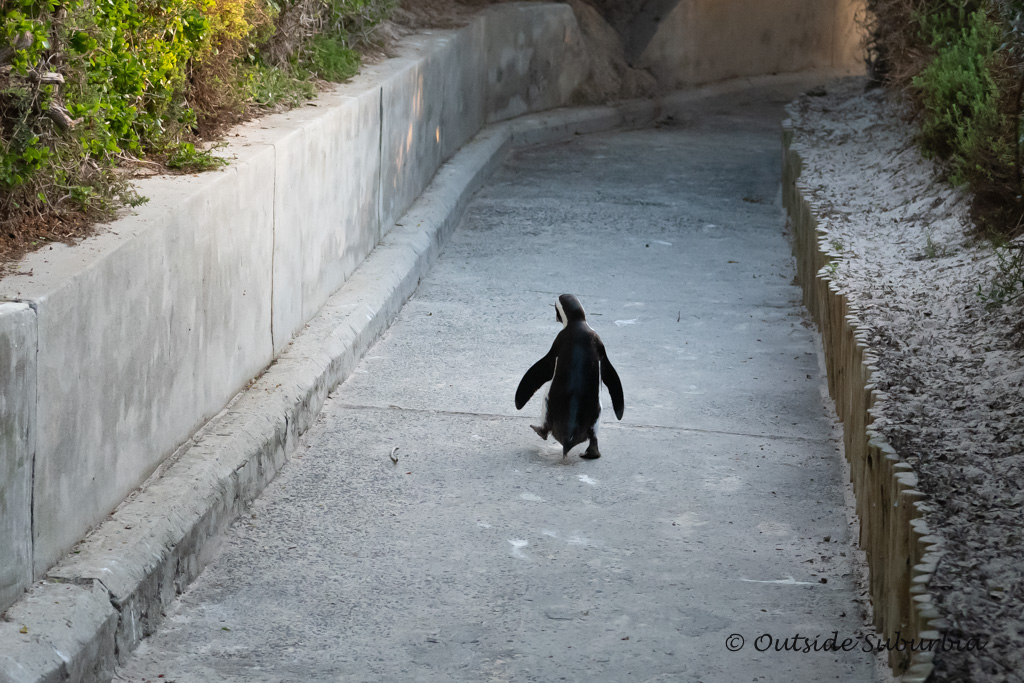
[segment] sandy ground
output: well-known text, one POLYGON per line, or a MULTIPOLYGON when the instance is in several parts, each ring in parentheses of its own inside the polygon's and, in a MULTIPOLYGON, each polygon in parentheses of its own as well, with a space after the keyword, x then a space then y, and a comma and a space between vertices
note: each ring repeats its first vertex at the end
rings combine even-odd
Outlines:
POLYGON ((1024 681, 1024 600, 1022 523, 1024 448, 1024 350, 1014 331, 1022 317, 1021 302, 988 311, 978 289, 987 291, 999 264, 991 244, 971 238, 968 196, 944 182, 941 167, 922 157, 913 143, 913 128, 904 119, 902 105, 880 90, 865 92, 862 79, 850 79, 831 84, 826 96, 803 96, 790 107, 796 139, 807 148, 802 179, 812 198, 823 206, 821 225, 834 256, 834 280, 861 311, 861 323, 871 330, 870 345, 880 358, 877 384, 893 398, 876 426, 917 472, 922 488, 930 497, 928 522, 945 540, 943 556, 931 585, 952 637, 989 640, 983 652, 940 653, 936 658, 936 676, 943 681, 1024 681))

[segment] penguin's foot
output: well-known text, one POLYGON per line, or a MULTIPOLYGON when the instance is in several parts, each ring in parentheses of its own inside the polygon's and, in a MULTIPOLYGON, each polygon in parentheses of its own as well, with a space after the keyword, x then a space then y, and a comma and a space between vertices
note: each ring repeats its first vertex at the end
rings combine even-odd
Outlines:
POLYGON ((587 450, 579 457, 586 459, 596 459, 602 457, 599 451, 596 437, 591 437, 587 450))
POLYGON ((549 429, 533 425, 530 425, 531 429, 533 429, 542 439, 546 441, 549 435, 549 429))

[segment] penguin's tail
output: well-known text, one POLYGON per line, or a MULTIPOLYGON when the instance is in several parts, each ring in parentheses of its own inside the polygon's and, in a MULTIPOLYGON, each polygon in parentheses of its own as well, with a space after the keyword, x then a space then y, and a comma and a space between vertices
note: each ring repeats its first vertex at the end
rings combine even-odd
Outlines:
POLYGON ((562 444, 563 448, 563 457, 565 457, 572 448, 585 440, 585 438, 577 438, 575 430, 572 430, 565 442, 562 444))

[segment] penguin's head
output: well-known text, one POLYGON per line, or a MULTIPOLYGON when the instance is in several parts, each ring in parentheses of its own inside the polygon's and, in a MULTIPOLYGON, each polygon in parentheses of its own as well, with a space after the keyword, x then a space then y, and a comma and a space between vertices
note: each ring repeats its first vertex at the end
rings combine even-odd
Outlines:
POLYGON ((574 295, 568 294, 562 294, 555 303, 556 311, 556 320, 566 327, 570 321, 585 321, 585 312, 580 302, 574 295))

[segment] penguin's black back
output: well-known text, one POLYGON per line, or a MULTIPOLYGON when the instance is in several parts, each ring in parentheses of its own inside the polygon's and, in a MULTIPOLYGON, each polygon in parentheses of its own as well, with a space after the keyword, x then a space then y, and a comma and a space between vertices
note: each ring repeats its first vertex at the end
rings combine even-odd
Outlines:
POLYGON ((563 446, 565 452, 588 438, 589 432, 597 421, 601 411, 599 396, 601 378, 600 374, 601 344, 599 337, 584 320, 570 318, 568 324, 559 334, 555 342, 558 349, 554 373, 549 390, 547 410, 552 433, 563 446))

